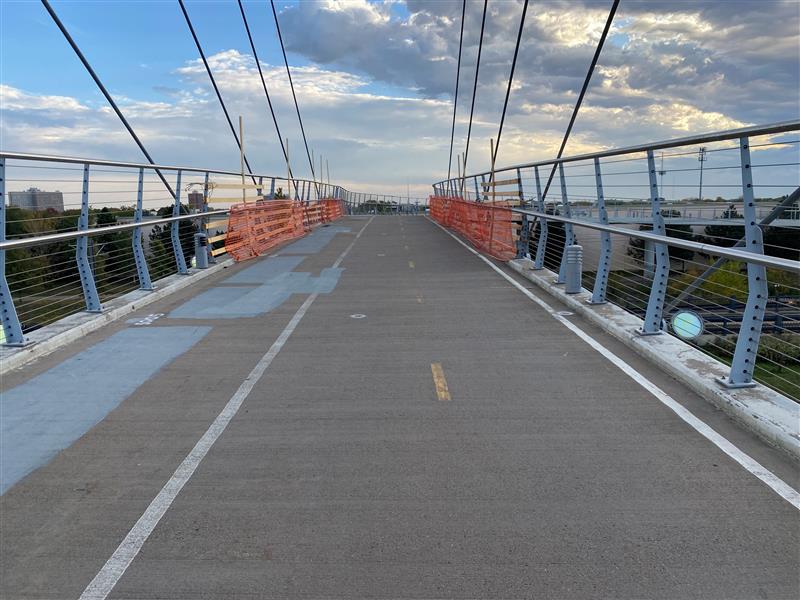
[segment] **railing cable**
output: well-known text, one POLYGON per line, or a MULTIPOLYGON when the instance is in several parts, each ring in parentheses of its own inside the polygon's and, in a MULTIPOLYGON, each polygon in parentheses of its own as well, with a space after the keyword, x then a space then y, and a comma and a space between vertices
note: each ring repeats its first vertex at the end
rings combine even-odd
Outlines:
MULTIPOLYGON (((151 156, 103 84, 99 77, 93 69, 51 6, 48 0, 41 0, 43 5, 76 54, 127 130, 134 140, 145 157, 151 165, 155 164, 151 156)), ((176 194, 160 170, 156 168, 155 170, 161 180, 174 200, 176 194)))
MULTIPOLYGON (((600 55, 615 15, 620 0, 614 0, 611 8, 603 31, 600 38, 580 93, 573 111, 559 150, 556 160, 561 158, 568 140, 575 121, 591 79, 594 70, 600 55)), ((547 193, 551 185, 558 163, 554 163, 546 184, 542 197, 546 199, 547 193)))
POLYGON ((191 34, 216 94, 238 147, 243 156, 244 160, 253 183, 257 184, 256 178, 252 175, 253 171, 246 156, 242 149, 241 142, 231 119, 207 60, 184 4, 183 0, 178 0, 181 9, 191 34))
POLYGON ((299 194, 298 185, 294 180, 289 161, 287 152, 271 100, 257 53, 246 16, 241 0, 237 0, 243 21, 259 74, 264 92, 276 131, 279 143, 288 168, 288 175, 293 182, 297 193, 299 194))
POLYGON ((453 108, 453 115, 451 133, 448 168, 448 180, 450 179, 452 164, 452 159, 456 118, 460 73, 462 51, 466 0, 463 0, 462 5, 462 10, 460 31, 459 46, 457 64, 457 72, 453 108))
POLYGON ((482 19, 476 63, 476 69, 474 81, 472 98, 466 145, 462 169, 462 173, 466 173, 467 163, 473 118, 478 78, 481 56, 484 33, 488 0, 484 0, 482 19))
MULTIPOLYGON (((274 0, 270 0, 271 7, 278 36, 281 47, 290 86, 303 139, 308 160, 311 170, 313 180, 316 180, 314 165, 308 145, 303 123, 301 116, 292 78, 287 56, 279 24, 277 12, 275 7, 274 0)), ((319 187, 317 186, 318 195, 319 193, 319 187)))

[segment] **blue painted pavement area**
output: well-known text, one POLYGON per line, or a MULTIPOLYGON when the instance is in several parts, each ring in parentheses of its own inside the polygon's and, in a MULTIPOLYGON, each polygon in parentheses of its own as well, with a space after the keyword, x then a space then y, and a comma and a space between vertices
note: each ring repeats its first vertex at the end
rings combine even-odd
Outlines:
POLYGON ((0 394, 0 495, 26 475, 46 463, 60 451, 69 446, 101 420, 154 374, 203 338, 212 328, 199 326, 178 326, 124 329, 25 383, 0 394))

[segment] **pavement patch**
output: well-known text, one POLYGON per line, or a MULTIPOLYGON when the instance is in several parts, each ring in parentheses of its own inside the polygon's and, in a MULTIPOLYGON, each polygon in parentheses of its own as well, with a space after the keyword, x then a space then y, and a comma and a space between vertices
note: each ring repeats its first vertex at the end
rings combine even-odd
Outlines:
POLYGON ((202 326, 126 328, 26 382, 2 393, 0 404, 2 415, 0 422, 0 495, 31 471, 47 463, 61 450, 71 445, 159 370, 188 350, 208 333, 211 328, 202 326))

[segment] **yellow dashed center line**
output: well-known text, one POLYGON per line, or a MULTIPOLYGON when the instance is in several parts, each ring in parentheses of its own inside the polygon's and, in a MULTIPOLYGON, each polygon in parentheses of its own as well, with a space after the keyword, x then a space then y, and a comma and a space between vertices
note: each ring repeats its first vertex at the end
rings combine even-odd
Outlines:
POLYGON ((437 395, 440 401, 450 401, 451 398, 447 383, 443 371, 442 365, 439 363, 431 363, 431 369, 432 373, 437 395))

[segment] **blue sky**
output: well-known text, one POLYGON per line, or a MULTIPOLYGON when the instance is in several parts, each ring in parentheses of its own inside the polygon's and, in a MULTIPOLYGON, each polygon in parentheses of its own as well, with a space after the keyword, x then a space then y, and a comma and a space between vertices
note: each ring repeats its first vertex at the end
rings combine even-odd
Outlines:
MULTIPOLYGON (((403 192, 409 182, 420 194, 446 173, 461 4, 456 0, 308 0, 278 3, 282 27, 311 146, 331 159, 332 170, 345 184, 363 189, 403 192)), ((682 2, 628 0, 622 4, 567 150, 568 154, 741 126, 799 118, 798 97, 800 3, 789 1, 741 2, 737 0, 682 2)), ((55 9, 159 162, 238 168, 237 152, 176 2, 118 2, 53 2, 55 9)), ((141 155, 105 107, 105 102, 40 3, 2 0, 0 4, 0 85, 0 146, 6 149, 137 161, 141 155)), ((550 0, 531 4, 498 164, 512 164, 554 155, 610 4, 607 0, 550 0)), ((284 169, 236 2, 187 2, 187 7, 232 114, 244 114, 251 161, 258 171, 282 173, 284 169)), ((488 139, 495 136, 521 7, 518 1, 490 0, 473 131, 470 171, 488 167, 488 139)), ((284 132, 296 150, 301 143, 269 5, 263 1, 244 4, 284 132)), ((468 1, 456 147, 463 149, 482 2, 468 1)))

